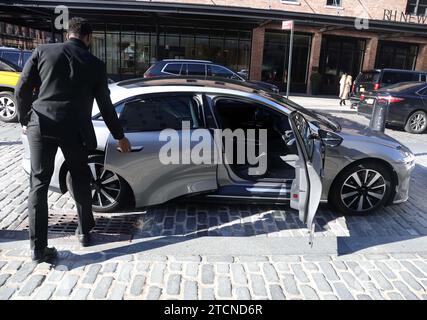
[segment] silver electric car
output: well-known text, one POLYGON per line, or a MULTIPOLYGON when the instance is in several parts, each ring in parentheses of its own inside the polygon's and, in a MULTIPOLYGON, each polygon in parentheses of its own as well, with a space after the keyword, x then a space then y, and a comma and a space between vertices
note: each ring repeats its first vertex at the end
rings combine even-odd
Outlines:
MULTIPOLYGON (((142 207, 161 204, 173 199, 191 196, 214 200, 230 200, 275 203, 287 203, 299 212, 300 218, 312 230, 314 216, 320 202, 328 201, 340 211, 349 214, 367 214, 389 204, 397 204, 407 200, 411 173, 414 167, 414 156, 408 148, 387 135, 365 129, 344 129, 337 123, 323 115, 308 110, 272 92, 266 92, 240 82, 220 79, 172 78, 126 80, 110 85, 111 97, 125 132, 132 145, 132 153, 122 153, 118 150, 116 141, 111 137, 95 102, 93 110, 93 123, 97 136, 98 146, 89 157, 89 164, 92 174, 93 211, 112 212, 122 207, 131 206, 142 207), (230 148, 226 149, 216 137, 216 131, 228 129, 230 133, 240 129, 264 129, 266 139, 261 139, 261 135, 247 135, 243 140, 229 139, 230 148), (259 164, 242 158, 238 161, 218 161, 218 159, 234 159, 239 147, 244 149, 267 150, 258 153, 256 159, 264 161, 265 169, 259 171, 259 164), (213 148, 202 156, 213 161, 181 161, 192 154, 201 138, 213 148), (161 157, 165 147, 175 135, 178 140, 174 154, 177 161, 165 164, 161 157), (182 123, 187 123, 189 127, 183 128, 182 123)), ((58 151, 50 189, 63 193, 71 190, 71 177, 67 170, 62 153, 58 151)), ((23 165, 26 171, 30 171, 28 139, 23 135, 25 150, 23 165)))

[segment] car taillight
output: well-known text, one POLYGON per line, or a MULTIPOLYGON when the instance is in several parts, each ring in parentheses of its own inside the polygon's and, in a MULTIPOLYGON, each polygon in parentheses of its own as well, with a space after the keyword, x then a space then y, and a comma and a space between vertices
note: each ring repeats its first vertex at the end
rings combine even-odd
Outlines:
POLYGON ((360 96, 360 101, 364 101, 365 97, 364 93, 363 95, 362 93, 360 96))
POLYGON ((373 89, 374 90, 378 90, 380 88, 380 84, 379 83, 375 83, 373 89))
POLYGON ((388 96, 378 96, 377 99, 378 102, 388 102, 389 104, 394 103, 396 103, 404 101, 405 99, 400 97, 388 96))

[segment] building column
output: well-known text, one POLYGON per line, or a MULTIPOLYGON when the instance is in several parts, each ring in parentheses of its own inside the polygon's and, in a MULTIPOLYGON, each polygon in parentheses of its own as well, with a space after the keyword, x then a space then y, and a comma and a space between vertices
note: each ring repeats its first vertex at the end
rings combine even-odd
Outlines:
POLYGON ((265 27, 259 27, 254 29, 253 30, 252 37, 251 60, 250 70, 250 74, 249 78, 252 80, 260 81, 261 79, 263 56, 265 36, 265 27))
POLYGON ((378 39, 379 38, 375 37, 374 38, 368 39, 366 43, 366 46, 364 56, 363 66, 362 70, 370 70, 375 68, 375 64, 377 55, 378 43, 378 39))
POLYGON ((310 57, 308 69, 307 91, 307 94, 311 94, 311 75, 319 71, 320 59, 321 52, 322 38, 322 33, 315 32, 312 38, 312 40, 310 53, 310 57))
POLYGON ((427 44, 420 44, 419 46, 419 50, 416 63, 416 70, 423 71, 427 71, 427 44))

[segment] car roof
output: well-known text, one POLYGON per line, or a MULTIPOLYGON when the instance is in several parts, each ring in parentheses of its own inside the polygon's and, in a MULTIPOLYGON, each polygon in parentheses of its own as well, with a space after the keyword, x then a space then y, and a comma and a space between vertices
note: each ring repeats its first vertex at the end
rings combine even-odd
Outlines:
POLYGON ((167 86, 190 86, 207 87, 224 89, 230 89, 244 91, 250 93, 257 93, 261 90, 251 83, 235 80, 216 77, 185 76, 166 76, 168 77, 146 78, 139 78, 121 81, 116 83, 116 85, 128 89, 140 87, 167 86))
POLYGON ((213 63, 213 62, 208 60, 204 60, 186 59, 164 59, 158 62, 174 62, 181 63, 179 62, 190 63, 213 63))
POLYGON ((382 69, 376 69, 364 70, 360 73, 378 72, 385 71, 397 72, 404 73, 417 73, 426 74, 427 72, 425 71, 412 70, 398 69, 388 68, 384 68, 382 69))

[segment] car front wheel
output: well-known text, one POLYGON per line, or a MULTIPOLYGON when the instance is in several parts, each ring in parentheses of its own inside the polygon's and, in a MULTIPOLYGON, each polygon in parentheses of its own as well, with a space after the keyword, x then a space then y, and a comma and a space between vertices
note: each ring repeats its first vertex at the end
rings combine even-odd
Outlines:
POLYGON ((392 189, 392 176, 390 170, 381 164, 373 163, 361 163, 351 166, 346 169, 338 176, 331 189, 330 194, 330 198, 332 205, 345 214, 354 214, 361 215, 371 213, 379 209, 385 204, 389 197, 392 189))
POLYGON ((5 91, 4 92, 0 92, 0 120, 4 121, 5 122, 17 122, 17 114, 16 101, 13 92, 5 91))
MULTIPOLYGON (((110 213, 122 208, 129 203, 129 188, 125 180, 115 173, 104 168, 104 157, 99 155, 90 156, 88 160, 88 164, 91 174, 91 184, 92 210, 96 212, 110 213)), ((74 199, 71 174, 67 171, 66 180, 67 189, 70 191, 71 195, 74 199)))
POLYGON ((427 116, 426 112, 419 110, 410 115, 408 119, 404 129, 408 132, 411 133, 419 134, 424 132, 427 128, 427 116))

